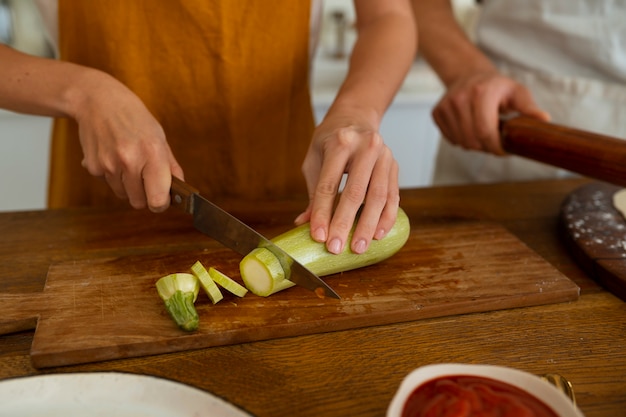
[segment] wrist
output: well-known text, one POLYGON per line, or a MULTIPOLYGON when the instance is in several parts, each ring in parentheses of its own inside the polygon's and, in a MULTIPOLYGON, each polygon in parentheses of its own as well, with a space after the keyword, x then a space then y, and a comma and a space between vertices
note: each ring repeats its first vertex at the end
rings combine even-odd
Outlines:
POLYGON ((73 81, 67 85, 61 95, 62 105, 64 111, 68 116, 78 120, 83 113, 98 105, 98 101, 103 97, 111 96, 120 83, 107 73, 95 69, 76 66, 73 72, 74 77, 67 77, 73 81))
POLYGON ((373 107, 364 105, 360 103, 356 103, 346 100, 336 100, 332 105, 324 118, 322 124, 332 123, 335 125, 352 126, 356 125, 369 127, 371 130, 378 131, 383 115, 379 110, 373 107))
POLYGON ((439 71, 438 74, 444 85, 448 88, 459 80, 468 78, 476 74, 493 74, 498 73, 498 70, 492 62, 484 56, 471 58, 455 60, 455 62, 449 64, 439 71))

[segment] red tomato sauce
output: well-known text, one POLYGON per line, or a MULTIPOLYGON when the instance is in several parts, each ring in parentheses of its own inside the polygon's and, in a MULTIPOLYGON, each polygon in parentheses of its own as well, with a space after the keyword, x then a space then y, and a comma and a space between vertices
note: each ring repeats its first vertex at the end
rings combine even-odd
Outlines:
POLYGON ((554 411, 541 401, 527 392, 509 384, 484 377, 459 375, 439 378, 429 381, 415 389, 407 399, 401 417, 559 417, 554 411))

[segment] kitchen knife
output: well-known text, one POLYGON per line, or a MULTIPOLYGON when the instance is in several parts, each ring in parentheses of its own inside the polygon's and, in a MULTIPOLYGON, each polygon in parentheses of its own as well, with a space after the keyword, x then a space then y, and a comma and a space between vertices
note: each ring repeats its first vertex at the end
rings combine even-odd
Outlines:
POLYGON ((244 256, 257 247, 263 247, 269 250, 278 258, 286 272, 291 272, 285 277, 298 285, 313 291, 319 296, 323 295, 334 298, 340 299, 339 295, 321 279, 269 240, 236 218, 201 196, 199 191, 176 177, 172 177, 171 194, 171 204, 180 208, 187 213, 192 214, 195 228, 229 248, 244 256))
POLYGON ((502 120, 500 126, 502 145, 505 151, 514 154, 568 170, 576 173, 622 186, 626 186, 626 138, 621 139, 550 123, 527 117, 522 116, 502 120))

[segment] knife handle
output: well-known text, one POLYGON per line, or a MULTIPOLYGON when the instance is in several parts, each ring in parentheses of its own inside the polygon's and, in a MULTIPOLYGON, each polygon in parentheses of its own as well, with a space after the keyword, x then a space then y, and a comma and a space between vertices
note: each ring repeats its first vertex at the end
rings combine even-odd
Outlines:
POLYGON ((626 187, 626 139, 621 139, 540 121, 529 117, 515 117, 501 122, 500 129, 503 147, 505 151, 587 176, 626 187))
POLYGON ((193 201, 194 195, 200 194, 198 190, 176 177, 172 176, 171 190, 170 191, 171 205, 179 208, 189 214, 193 214, 193 201))

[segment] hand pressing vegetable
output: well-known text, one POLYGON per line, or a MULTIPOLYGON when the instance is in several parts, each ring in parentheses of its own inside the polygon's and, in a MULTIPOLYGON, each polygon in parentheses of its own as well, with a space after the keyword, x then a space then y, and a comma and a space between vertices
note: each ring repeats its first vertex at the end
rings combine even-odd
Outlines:
POLYGON ((199 292, 199 281, 194 275, 187 273, 175 273, 163 277, 158 280, 156 284, 156 288, 161 298, 164 302, 168 312, 173 319, 180 328, 187 331, 193 331, 197 329, 199 325, 199 317, 195 308, 194 303, 199 292))
MULTIPOLYGON (((402 248, 408 239, 410 231, 410 224, 406 213, 400 208, 398 212, 396 223, 387 235, 382 239, 372 241, 368 250, 362 254, 356 254, 347 249, 336 255, 327 251, 325 244, 314 241, 310 236, 310 225, 306 223, 272 239, 274 243, 311 271, 319 276, 323 276, 372 265, 390 257, 402 248)), ((279 260, 270 250, 262 247, 253 250, 243 258, 240 264, 240 272, 246 286, 252 293, 261 296, 268 296, 296 284, 288 280, 290 273, 288 264, 279 260)), ((347 239, 350 240, 354 230, 354 226, 347 239)))

